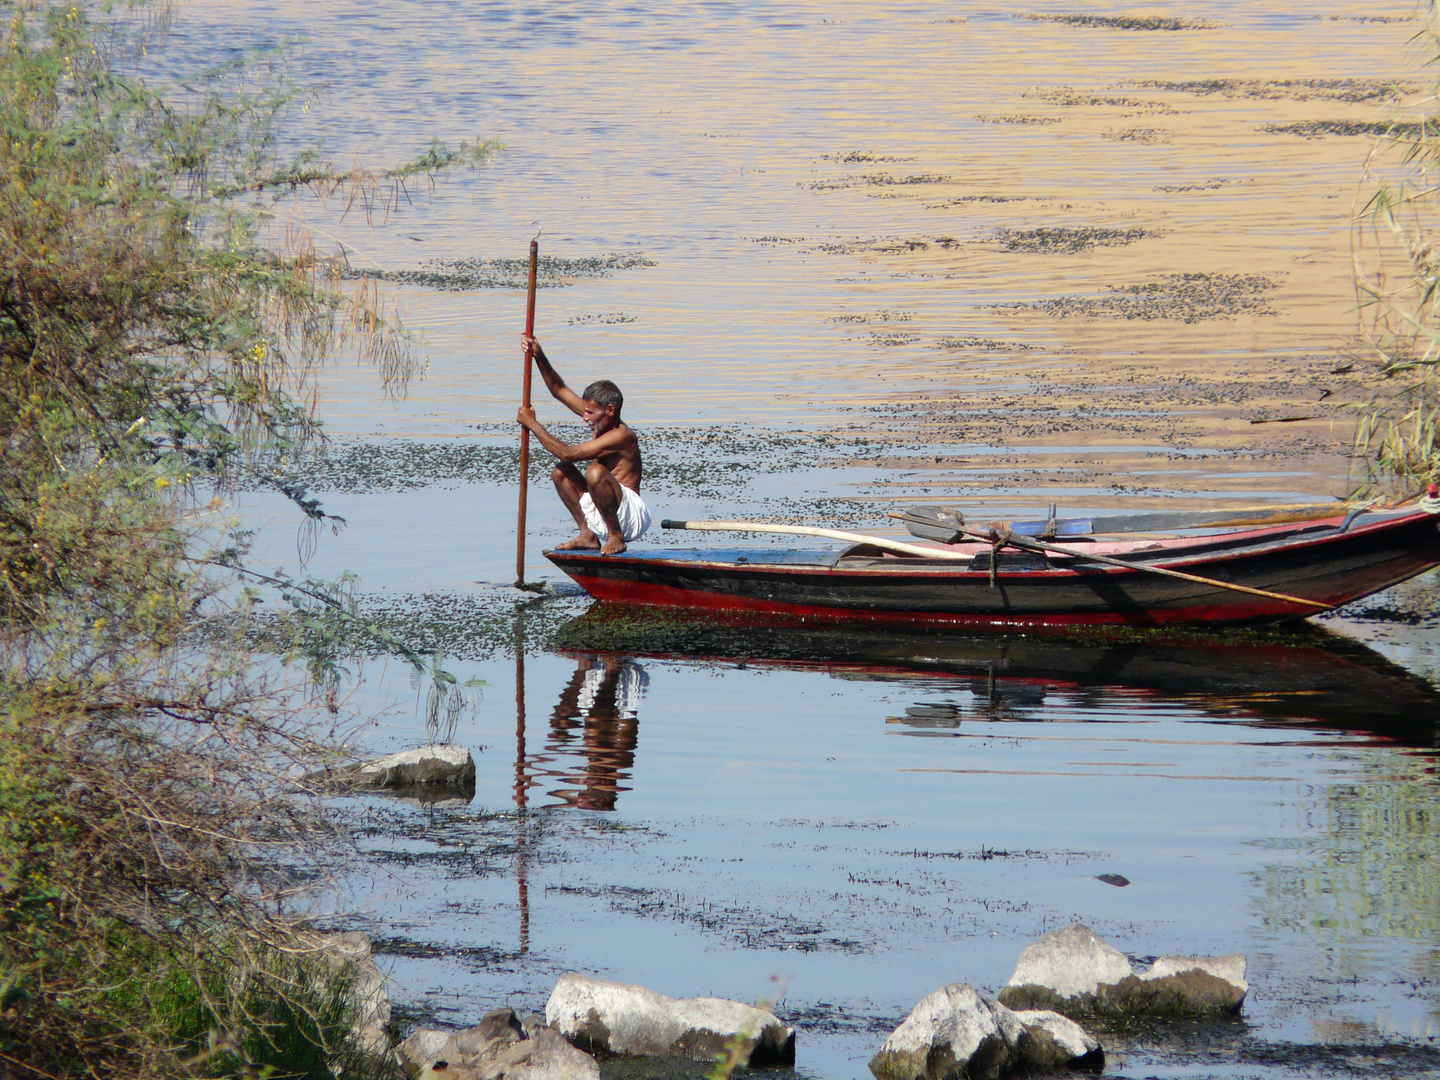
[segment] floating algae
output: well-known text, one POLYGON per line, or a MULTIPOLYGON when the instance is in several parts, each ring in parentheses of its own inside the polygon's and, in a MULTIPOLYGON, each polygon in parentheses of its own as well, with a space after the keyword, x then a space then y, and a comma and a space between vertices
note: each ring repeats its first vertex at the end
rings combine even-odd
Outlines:
POLYGON ((1385 121, 1318 120, 1281 124, 1264 124, 1260 130, 1272 134, 1289 134, 1308 139, 1320 138, 1331 135, 1339 136, 1390 137, 1409 140, 1424 137, 1434 138, 1440 131, 1440 124, 1435 121, 1426 121, 1422 123, 1385 121))
POLYGON ((1007 124, 1012 125, 1053 124, 1062 122, 1059 117, 1020 115, 977 115, 975 118, 978 122, 1001 125, 1007 124))
POLYGON ((1060 107, 1105 107, 1126 108, 1144 112, 1153 112, 1175 115, 1179 111, 1162 102, 1124 97, 1102 96, 1081 92, 1069 87, 1052 89, 1031 91, 1022 96, 1035 98, 1060 107))
POLYGON ((1180 273, 1163 276, 1159 281, 1112 288, 1112 294, 1098 297, 1069 296, 1028 303, 997 305, 997 309, 1032 310, 1060 317, 1072 316, 1151 320, 1175 320, 1192 323, 1204 320, 1233 318, 1241 314, 1276 315, 1265 294, 1278 288, 1278 281, 1265 275, 1180 273))
POLYGON ((1306 100, 1319 99, 1348 102, 1395 101, 1403 95, 1416 92, 1416 86, 1382 79, 1343 78, 1317 78, 1311 79, 1262 80, 1258 79, 1218 79, 1183 81, 1144 80, 1128 84, 1139 88, 1165 90, 1203 96, 1219 94, 1226 97, 1268 100, 1306 100))
MULTIPOLYGON (((377 268, 350 268, 341 275, 348 279, 372 279, 453 292, 487 289, 522 289, 528 286, 529 263, 527 259, 501 258, 497 259, 433 259, 412 270, 388 270, 377 268)), ((563 287, 573 284, 574 280, 608 277, 617 270, 657 266, 641 253, 611 254, 578 258, 540 257, 537 267, 537 287, 563 287)))
POLYGON ((1168 130, 1142 127, 1136 128, 1102 132, 1100 137, 1119 142, 1132 142, 1144 145, 1154 145, 1170 142, 1174 133, 1168 130))
POLYGON ((815 190, 839 190, 863 185, 885 187, 901 185, 924 185, 946 183, 950 179, 947 175, 931 174, 919 174, 902 177, 898 177, 886 172, 845 177, 833 180, 812 181, 808 186, 815 190))
POLYGON ((1124 246, 1155 235, 1155 231, 1141 228, 1124 229, 1096 227, 1044 227, 1030 230, 998 229, 994 235, 1003 251, 1040 253, 1044 254, 1085 252, 1096 247, 1124 246))
POLYGON ((1155 16, 1109 16, 1039 13, 1026 13, 1023 18, 1033 21, 1050 22, 1082 27, 1139 31, 1176 31, 1196 29, 1218 29, 1223 25, 1215 20, 1199 19, 1189 19, 1155 16))

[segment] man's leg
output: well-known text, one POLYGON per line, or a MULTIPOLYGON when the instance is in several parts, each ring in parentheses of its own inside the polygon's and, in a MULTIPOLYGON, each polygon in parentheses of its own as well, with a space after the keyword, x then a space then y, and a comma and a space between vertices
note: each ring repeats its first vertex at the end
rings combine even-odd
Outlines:
POLYGON ((601 546, 599 539, 589 526, 580 505, 580 497, 588 491, 586 479, 573 464, 561 463, 552 470, 552 478, 559 496, 576 523, 579 531, 575 539, 556 546, 556 550, 598 550, 601 546))
POLYGON ((598 462, 592 462, 588 468, 584 479, 595 506, 606 526, 608 535, 602 548, 604 554, 618 554, 627 550, 618 516, 624 493, 622 487, 606 467, 598 462))

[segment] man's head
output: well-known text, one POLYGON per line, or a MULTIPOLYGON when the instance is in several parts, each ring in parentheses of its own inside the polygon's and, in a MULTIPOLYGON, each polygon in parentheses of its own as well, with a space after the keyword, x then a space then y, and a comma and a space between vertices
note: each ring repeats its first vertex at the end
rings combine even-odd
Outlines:
POLYGON ((585 407, 583 418, 597 436, 614 427, 622 421, 620 415, 623 404, 623 395, 617 386, 609 380, 597 380, 586 387, 582 395, 585 407))

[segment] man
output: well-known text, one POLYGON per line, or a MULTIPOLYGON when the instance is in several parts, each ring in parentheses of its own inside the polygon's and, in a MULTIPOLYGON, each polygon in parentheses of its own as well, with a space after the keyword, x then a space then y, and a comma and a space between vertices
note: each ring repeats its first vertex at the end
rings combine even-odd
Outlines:
POLYGON ((636 436, 621 418, 623 395, 613 383, 605 379, 590 384, 581 396, 568 388, 534 337, 523 337, 550 394, 588 424, 594 437, 577 445, 570 445, 550 434, 536 418, 533 408, 520 408, 516 420, 534 434, 543 447, 560 460, 551 475, 558 493, 580 530, 573 540, 557 546, 557 550, 600 550, 608 556, 626 551, 627 542, 637 540, 651 525, 651 516, 639 494, 642 469, 641 455, 636 436), (591 462, 583 474, 574 463, 591 462))

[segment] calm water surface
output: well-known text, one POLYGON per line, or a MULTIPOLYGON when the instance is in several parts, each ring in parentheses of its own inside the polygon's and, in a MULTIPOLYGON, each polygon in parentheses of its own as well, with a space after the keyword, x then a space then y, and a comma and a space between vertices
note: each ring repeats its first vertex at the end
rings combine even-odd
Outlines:
MULTIPOLYGON (((547 257, 643 256, 644 264, 594 277, 572 262, 540 293, 539 333, 571 381, 607 374, 628 390, 627 416, 647 441, 647 491, 658 516, 760 516, 884 529, 884 511, 904 501, 954 499, 1008 516, 1059 501, 1066 510, 1327 497, 1345 490, 1348 403, 1369 392, 1342 352, 1354 329, 1347 224, 1365 139, 1303 136, 1305 123, 1386 119, 1392 83, 1421 85, 1412 4, 1198 2, 1156 13, 1200 22, 1184 31, 1128 31, 1029 16, 1129 14, 1109 4, 698 3, 663 9, 622 3, 216 2, 186 8, 155 67, 177 71, 299 37, 293 72, 327 92, 294 122, 343 164, 404 161, 434 137, 503 139, 494 162, 426 189, 373 230, 335 201, 297 201, 293 221, 346 248, 352 265, 395 273, 443 260, 521 258, 538 220, 547 257), (1171 306, 1140 310, 1126 299, 1149 289, 1171 306)), ((1246 952, 1252 968, 1245 1025, 1215 1035, 1222 1042, 1433 1044, 1440 1029, 1437 815, 1434 585, 1422 583, 1297 639, 1101 646, 931 638, 793 640, 693 627, 627 635, 574 597, 528 603, 482 584, 513 578, 513 415, 524 298, 514 289, 395 287, 429 363, 403 402, 383 402, 372 372, 344 360, 319 375, 321 413, 338 441, 310 484, 349 527, 320 541, 309 572, 358 571, 367 602, 449 653, 452 668, 490 684, 451 735, 477 752, 475 799, 457 805, 357 802, 368 862, 352 889, 410 1010, 458 1025, 503 1002, 540 1009, 557 974, 572 967, 670 992, 770 999, 800 1026, 800 1070, 835 1080, 866 1075, 865 1060, 918 998, 951 980, 997 990, 1026 941, 1078 918, 1132 954, 1246 952)), ((398 750, 424 737, 406 678, 368 667, 349 704, 378 718, 368 748, 398 750)), ((1278 1065, 1196 1059, 1141 1044, 1112 1059, 1111 1070, 1133 1075, 1296 1074, 1278 1065)), ((265 562, 296 566, 295 518, 278 499, 238 496, 265 562)), ((564 536, 565 517, 537 485, 529 574, 547 573, 538 549, 564 536)))

